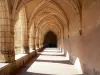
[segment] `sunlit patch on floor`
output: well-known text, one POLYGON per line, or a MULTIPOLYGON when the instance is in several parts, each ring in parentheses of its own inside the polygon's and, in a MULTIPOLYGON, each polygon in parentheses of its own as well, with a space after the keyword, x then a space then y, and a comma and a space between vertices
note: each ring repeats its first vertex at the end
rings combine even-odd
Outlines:
POLYGON ((80 62, 79 58, 77 58, 74 65, 77 69, 80 74, 83 74, 80 62))
POLYGON ((42 52, 41 52, 40 56, 36 59, 34 63, 33 64, 33 60, 31 60, 29 64, 26 65, 26 68, 23 68, 24 70, 25 71, 21 70, 23 71, 23 75, 32 75, 30 74, 35 75, 73 75, 74 74, 75 75, 80 74, 77 70, 77 68, 73 65, 71 64, 69 60, 66 60, 66 58, 61 51, 60 53, 59 50, 55 48, 50 49, 48 48, 46 49, 42 52))

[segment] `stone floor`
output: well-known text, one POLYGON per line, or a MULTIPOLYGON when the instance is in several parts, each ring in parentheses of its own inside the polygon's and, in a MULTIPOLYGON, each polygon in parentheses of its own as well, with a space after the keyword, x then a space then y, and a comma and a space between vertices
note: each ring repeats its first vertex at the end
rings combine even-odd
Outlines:
POLYGON ((78 73, 77 69, 67 60, 66 59, 64 56, 64 54, 62 52, 55 48, 48 48, 46 49, 42 52, 38 52, 38 56, 35 58, 34 58, 28 62, 25 66, 18 71, 15 75, 78 75, 81 73, 78 73))

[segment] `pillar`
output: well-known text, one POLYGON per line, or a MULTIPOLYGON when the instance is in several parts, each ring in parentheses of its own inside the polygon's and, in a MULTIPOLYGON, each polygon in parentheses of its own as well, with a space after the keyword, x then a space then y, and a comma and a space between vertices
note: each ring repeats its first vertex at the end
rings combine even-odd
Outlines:
POLYGON ((39 48, 43 48, 41 46, 41 39, 39 37, 39 48))
POLYGON ((29 40, 31 50, 35 50, 35 40, 36 28, 34 24, 34 22, 30 28, 30 32, 29 36, 30 42, 29 40))
POLYGON ((35 45, 37 51, 39 48, 39 29, 35 27, 36 28, 35 33, 36 35, 35 40, 35 45))
POLYGON ((33 39, 33 50, 35 50, 35 36, 33 39))
POLYGON ((9 16, 9 12, 7 8, 7 4, 6 4, 5 0, 0 0, 0 62, 5 62, 9 63, 15 61, 15 57, 14 46, 14 29, 12 25, 11 24, 11 20, 9 16))
POLYGON ((36 44, 35 46, 36 39, 35 34, 36 36, 36 26, 34 24, 33 32, 32 36, 33 34, 32 46, 33 44, 33 50, 36 50, 36 44))
POLYGON ((28 38, 29 40, 28 35, 24 35, 26 34, 23 30, 24 33, 22 35, 22 41, 21 39, 22 43, 21 53, 26 54, 30 53, 29 52, 29 45, 28 40, 29 42, 28 38))
POLYGON ((35 38, 34 37, 30 37, 29 40, 30 51, 31 50, 35 50, 35 38))
POLYGON ((22 48, 21 49, 21 53, 28 54, 29 52, 29 37, 28 30, 27 21, 25 8, 24 6, 19 13, 20 24, 22 29, 21 30, 21 42, 22 48))
POLYGON ((39 48, 43 48, 43 41, 41 37, 39 40, 39 48))
POLYGON ((39 38, 37 37, 35 37, 35 48, 36 50, 39 49, 39 38))
POLYGON ((61 38, 58 38, 57 48, 60 50, 61 50, 61 38))

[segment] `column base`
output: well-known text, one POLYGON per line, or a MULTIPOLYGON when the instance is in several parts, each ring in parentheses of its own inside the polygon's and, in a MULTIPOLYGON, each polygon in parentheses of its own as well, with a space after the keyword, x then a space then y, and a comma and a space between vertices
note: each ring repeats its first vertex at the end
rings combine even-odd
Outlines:
POLYGON ((27 46, 21 48, 21 53, 24 54, 29 54, 29 47, 27 46))
POLYGON ((0 54, 0 62, 3 63, 10 63, 15 61, 15 55, 10 55, 6 54, 2 55, 4 54, 0 54))
POLYGON ((35 46, 30 46, 29 50, 30 49, 31 50, 35 50, 35 46))

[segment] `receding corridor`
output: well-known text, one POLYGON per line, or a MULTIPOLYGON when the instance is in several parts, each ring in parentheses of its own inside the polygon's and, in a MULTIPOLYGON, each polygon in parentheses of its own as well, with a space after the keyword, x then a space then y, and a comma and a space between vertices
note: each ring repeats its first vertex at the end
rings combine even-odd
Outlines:
POLYGON ((78 72, 78 70, 68 61, 70 60, 67 60, 64 56, 63 52, 62 52, 59 50, 55 48, 48 48, 46 49, 42 52, 38 52, 39 57, 38 55, 37 58, 33 59, 32 60, 27 63, 29 64, 27 64, 22 68, 20 69, 16 75, 71 75, 75 74, 73 75, 80 74, 80 72, 78 72))
POLYGON ((100 75, 100 0, 0 0, 0 75, 52 75, 81 75, 79 74, 86 75, 100 75))

